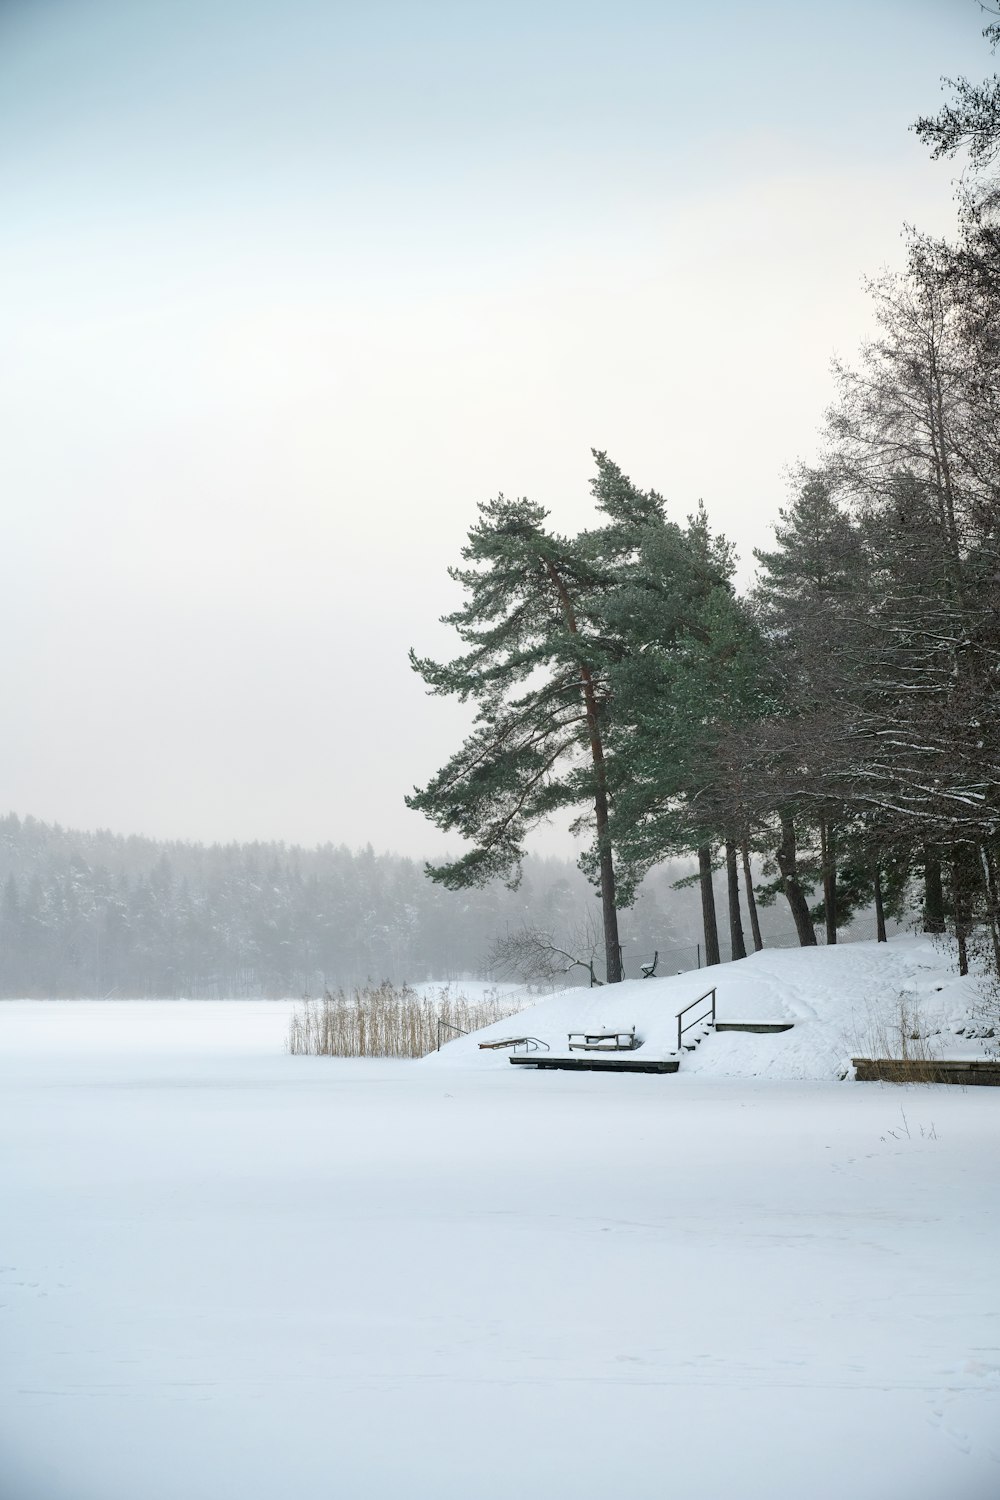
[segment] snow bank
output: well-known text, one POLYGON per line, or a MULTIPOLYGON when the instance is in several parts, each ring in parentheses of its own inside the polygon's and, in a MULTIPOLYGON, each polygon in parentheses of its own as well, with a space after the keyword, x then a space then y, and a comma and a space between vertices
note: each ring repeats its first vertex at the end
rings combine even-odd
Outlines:
MULTIPOLYGON (((422 1065, 429 1067, 508 1067, 508 1051, 479 1050, 479 1042, 514 1035, 531 1035, 548 1045, 552 1055, 566 1055, 569 1031, 635 1028, 643 1043, 634 1058, 662 1059, 677 1056, 677 1013, 710 988, 716 987, 717 1021, 792 1022, 792 1030, 777 1034, 725 1033, 707 1036, 693 1053, 681 1051, 682 1070, 705 1075, 783 1079, 830 1079, 844 1076, 852 1055, 885 1055, 886 1042, 898 1041, 902 1006, 926 1040, 931 1055, 952 1058, 985 1056, 991 1040, 964 1036, 983 1006, 979 979, 958 977, 951 952, 944 943, 925 937, 901 936, 885 944, 865 942, 813 948, 765 950, 747 959, 660 979, 626 981, 620 985, 566 990, 538 1002, 515 1017, 450 1043, 422 1065)), ((695 1007, 684 1020, 695 1018, 705 1007, 695 1007)))

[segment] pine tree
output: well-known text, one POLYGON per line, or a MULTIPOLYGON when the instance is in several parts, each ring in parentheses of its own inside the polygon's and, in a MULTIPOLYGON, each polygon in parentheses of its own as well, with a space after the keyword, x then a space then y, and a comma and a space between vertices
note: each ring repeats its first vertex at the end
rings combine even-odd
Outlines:
POLYGON ((826 475, 805 469, 794 502, 779 512, 774 549, 754 549, 760 572, 753 600, 761 627, 767 637, 780 686, 781 710, 762 737, 770 763, 768 779, 780 833, 774 857, 801 943, 811 945, 816 939, 806 894, 815 878, 822 883, 823 901, 818 909, 825 924, 827 943, 835 942, 843 903, 837 897, 837 849, 848 815, 841 790, 839 755, 864 654, 865 629, 860 594, 866 567, 860 531, 838 504, 826 475), (802 838, 811 834, 817 847, 802 854, 802 838))
POLYGON ((546 510, 524 499, 500 498, 483 505, 462 554, 466 566, 449 570, 466 592, 465 603, 443 620, 457 631, 467 651, 447 664, 410 653, 411 663, 433 692, 478 705, 473 731, 432 781, 405 800, 443 829, 457 832, 473 846, 456 860, 427 868, 431 878, 451 889, 480 885, 498 877, 517 882, 529 830, 563 808, 585 809, 576 823, 593 827, 593 861, 601 898, 608 983, 621 979, 614 861, 609 826, 608 766, 604 744, 609 702, 602 644, 595 631, 593 603, 605 579, 594 553, 548 531, 546 510))
MULTIPOLYGON (((609 672, 615 707, 611 730, 614 776, 613 837, 631 884, 656 862, 679 852, 697 853, 706 955, 709 964, 720 959, 713 884, 713 845, 734 842, 746 819, 739 803, 739 772, 732 774, 737 727, 742 718, 758 711, 760 671, 756 631, 731 594, 732 553, 724 538, 712 536, 703 507, 682 527, 666 520, 660 505, 633 506, 636 522, 619 536, 617 587, 604 602, 606 628, 615 642, 609 672)), ((738 885, 730 885, 730 931, 733 954, 743 952, 738 885)))

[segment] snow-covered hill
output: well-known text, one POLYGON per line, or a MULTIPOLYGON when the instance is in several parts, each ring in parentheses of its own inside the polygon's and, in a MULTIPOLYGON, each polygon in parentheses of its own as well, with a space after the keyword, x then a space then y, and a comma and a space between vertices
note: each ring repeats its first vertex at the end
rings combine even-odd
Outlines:
MULTIPOLYGON (((714 985, 718 1021, 793 1022, 792 1030, 777 1034, 725 1033, 707 1036, 693 1053, 681 1052, 683 1070, 707 1074, 797 1079, 829 1079, 844 1075, 852 1055, 900 1055, 900 1029, 921 1034, 930 1055, 941 1057, 980 1057, 993 1045, 990 1038, 967 1034, 984 1031, 985 1002, 980 979, 959 977, 949 946, 931 938, 903 936, 884 944, 865 942, 828 947, 766 950, 738 963, 727 963, 666 978, 625 982, 620 985, 566 990, 472 1036, 456 1039, 423 1064, 430 1067, 508 1067, 508 1051, 480 1050, 480 1041, 527 1034, 545 1042, 553 1055, 566 1054, 569 1031, 635 1028, 643 1044, 634 1057, 659 1059, 677 1055, 677 1013, 714 985)), ((708 1007, 695 1007, 684 1020, 692 1019, 708 1007)))

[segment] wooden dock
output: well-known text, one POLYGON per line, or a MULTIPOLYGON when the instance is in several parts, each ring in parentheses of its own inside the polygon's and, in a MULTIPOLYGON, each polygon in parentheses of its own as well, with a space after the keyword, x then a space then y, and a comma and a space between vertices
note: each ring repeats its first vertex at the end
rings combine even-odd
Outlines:
POLYGON ((599 1056, 591 1053, 585 1056, 562 1057, 547 1055, 510 1056, 509 1061, 512 1065, 540 1069, 664 1074, 678 1072, 679 1059, 655 1059, 637 1060, 631 1057, 599 1056))

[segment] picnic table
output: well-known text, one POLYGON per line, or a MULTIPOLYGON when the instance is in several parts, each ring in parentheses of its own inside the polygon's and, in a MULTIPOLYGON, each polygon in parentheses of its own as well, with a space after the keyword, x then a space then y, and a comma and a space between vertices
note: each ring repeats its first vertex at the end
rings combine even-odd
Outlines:
POLYGON ((574 1031, 568 1033, 568 1045, 570 1050, 594 1051, 599 1052, 630 1051, 641 1045, 641 1040, 636 1037, 635 1026, 628 1030, 604 1030, 589 1032, 574 1031))

